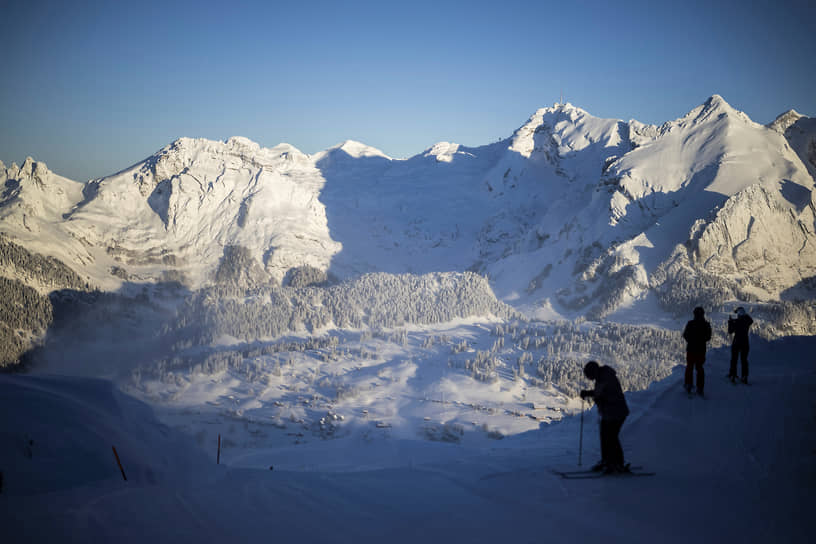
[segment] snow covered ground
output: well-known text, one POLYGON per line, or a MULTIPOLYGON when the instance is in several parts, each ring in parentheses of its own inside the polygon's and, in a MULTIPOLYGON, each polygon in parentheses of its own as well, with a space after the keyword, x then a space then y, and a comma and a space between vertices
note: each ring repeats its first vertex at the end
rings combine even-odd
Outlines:
MULTIPOLYGON (((621 434, 627 460, 657 472, 655 477, 563 480, 549 471, 577 467, 580 417, 576 415, 495 441, 469 430, 460 443, 397 435, 386 428, 301 444, 284 441, 249 450, 222 444, 221 465, 215 465, 216 441, 197 444, 192 436, 161 424, 148 406, 119 392, 109 381, 66 376, 0 375, 0 468, 3 474, 0 514, 4 542, 244 542, 266 540, 289 542, 572 542, 602 539, 606 542, 806 542, 816 480, 816 369, 813 365, 815 337, 788 337, 769 343, 753 339, 750 387, 726 382, 728 348, 709 352, 707 399, 687 398, 681 387, 681 369, 644 391, 627 394, 632 413, 621 434), (128 479, 123 481, 111 448, 115 445, 128 479)), ((583 465, 599 458, 595 410, 584 413, 583 465)), ((213 420, 223 436, 229 435, 228 423, 213 420)))

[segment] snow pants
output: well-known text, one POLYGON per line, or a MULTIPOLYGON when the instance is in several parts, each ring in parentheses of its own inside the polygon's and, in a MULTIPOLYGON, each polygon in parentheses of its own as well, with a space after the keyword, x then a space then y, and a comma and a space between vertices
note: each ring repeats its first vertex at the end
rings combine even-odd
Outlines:
POLYGON ((697 373, 696 387, 698 393, 702 394, 704 390, 705 380, 705 375, 703 365, 705 361, 705 353, 695 353, 687 352, 687 364, 685 372, 685 385, 687 389, 690 389, 693 383, 694 374, 695 368, 697 373))
POLYGON ((737 377, 737 359, 741 358, 741 377, 746 380, 748 376, 748 360, 749 346, 747 343, 743 344, 734 343, 732 346, 731 355, 729 376, 737 377))
POLYGON ((622 447, 619 438, 619 433, 626 418, 622 419, 602 419, 600 423, 601 456, 604 463, 608 466, 624 466, 624 456, 622 447))

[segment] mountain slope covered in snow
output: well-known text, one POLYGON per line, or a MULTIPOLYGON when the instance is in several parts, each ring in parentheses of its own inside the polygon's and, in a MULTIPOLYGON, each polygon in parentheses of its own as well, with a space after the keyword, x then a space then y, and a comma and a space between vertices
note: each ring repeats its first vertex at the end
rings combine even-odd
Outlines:
MULTIPOLYGON (((809 118, 789 111, 768 127, 756 124, 716 94, 681 118, 658 126, 596 117, 568 103, 540 109, 509 138, 477 148, 442 142, 409 159, 395 159, 353 140, 310 156, 284 143, 268 150, 240 136, 221 142, 182 137, 142 162, 113 175, 82 184, 60 177, 30 158, 20 167, 1 168, 0 230, 9 244, 33 256, 22 259, 17 249, 0 263, 1 275, 46 294, 55 288, 100 289, 131 296, 170 286, 179 300, 201 288, 217 287, 212 293, 257 297, 257 292, 282 286, 323 288, 370 273, 413 274, 476 272, 488 278, 491 291, 500 299, 533 318, 578 317, 617 319, 657 305, 666 313, 686 315, 697 303, 716 310, 732 300, 752 303, 795 318, 790 332, 810 333, 816 264, 814 194, 816 127, 809 118), (59 281, 28 270, 30 262, 51 257, 67 269, 59 281)), ((30 329, 18 329, 21 336, 40 334, 30 329)))
POLYGON ((813 124, 801 117, 767 128, 756 124, 716 95, 685 116, 658 127, 595 117, 567 103, 540 110, 509 139, 475 149, 443 142, 410 159, 392 159, 373 148, 351 141, 310 157, 285 144, 267 150, 241 137, 219 142, 182 138, 134 167, 82 186, 51 174, 44 165, 28 160, 22 168, 5 170, 1 226, 9 236, 64 261, 105 288, 115 288, 123 278, 145 281, 175 278, 194 288, 211 282, 227 247, 242 247, 265 274, 260 279, 280 283, 291 269, 308 265, 343 279, 374 270, 395 273, 475 270, 488 275, 500 298, 532 308, 543 302, 562 312, 577 311, 603 315, 660 286, 659 266, 677 275, 714 274, 736 283, 757 299, 774 299, 814 275, 813 124))

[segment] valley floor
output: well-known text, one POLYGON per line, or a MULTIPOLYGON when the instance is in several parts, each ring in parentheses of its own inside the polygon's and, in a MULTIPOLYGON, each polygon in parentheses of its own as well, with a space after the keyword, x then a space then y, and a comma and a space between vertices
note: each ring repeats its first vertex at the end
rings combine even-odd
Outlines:
MULTIPOLYGON (((816 479, 816 337, 799 337, 752 345, 751 386, 733 385, 726 380, 728 349, 709 352, 707 398, 686 398, 679 369, 646 391, 627 394, 632 414, 620 435, 629 461, 658 473, 654 477, 563 480, 550 470, 577 468, 580 420, 576 415, 534 430, 473 446, 393 438, 368 441, 359 436, 323 442, 324 449, 290 447, 287 455, 309 459, 303 470, 268 468, 278 460, 261 452, 219 465, 190 438, 159 423, 148 406, 120 393, 108 381, 80 378, 19 375, 0 375, 0 470, 3 474, 0 514, 4 542, 96 541, 101 542, 544 542, 790 542, 807 540, 816 479), (128 479, 123 481, 111 448, 115 445, 128 479), (358 459, 355 465, 342 460, 343 455, 358 459)), ((599 457, 595 409, 584 413, 583 466, 591 465, 599 457)))

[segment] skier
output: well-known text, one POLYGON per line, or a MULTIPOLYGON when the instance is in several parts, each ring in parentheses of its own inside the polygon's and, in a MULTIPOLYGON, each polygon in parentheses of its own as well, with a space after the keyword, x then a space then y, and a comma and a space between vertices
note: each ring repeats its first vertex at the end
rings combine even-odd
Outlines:
POLYGON ((582 399, 593 398, 597 405, 600 416, 600 429, 601 459, 591 470, 607 473, 624 472, 628 471, 624 462, 624 456, 618 435, 629 411, 621 386, 614 369, 608 366, 601 366, 594 360, 585 364, 584 373, 588 379, 595 381, 594 390, 583 390, 579 393, 582 399))
POLYGON ((705 360, 706 348, 706 344, 711 338, 712 332, 710 324, 704 317, 705 313, 703 308, 698 306, 693 311, 694 319, 687 322, 683 333, 683 337, 687 343, 687 364, 685 374, 685 389, 691 395, 694 370, 697 372, 696 389, 697 395, 704 396, 705 375, 703 367, 705 360))
POLYGON ((728 333, 734 335, 731 352, 730 370, 728 376, 732 382, 736 382, 737 376, 737 362, 738 356, 741 360, 741 381, 746 384, 748 383, 748 363, 749 341, 748 332, 753 320, 746 312, 743 307, 738 307, 735 311, 737 318, 729 317, 728 324, 728 333))

